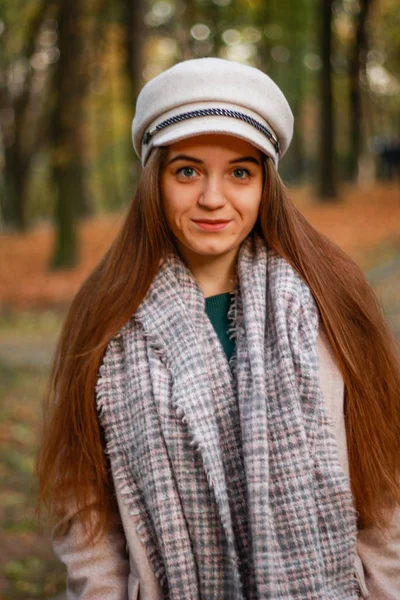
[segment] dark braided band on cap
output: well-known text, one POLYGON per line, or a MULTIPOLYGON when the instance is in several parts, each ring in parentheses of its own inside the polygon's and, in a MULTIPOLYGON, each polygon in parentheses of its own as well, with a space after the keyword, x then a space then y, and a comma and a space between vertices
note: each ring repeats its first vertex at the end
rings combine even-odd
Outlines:
POLYGON ((245 114, 240 112, 222 108, 209 108, 207 109, 201 109, 179 114, 163 121, 156 126, 153 130, 145 132, 142 139, 142 144, 147 145, 155 134, 167 127, 185 120, 193 118, 209 116, 224 116, 241 120, 249 124, 255 128, 269 139, 273 145, 279 156, 280 152, 280 145, 278 141, 267 127, 263 125, 253 118, 245 114))

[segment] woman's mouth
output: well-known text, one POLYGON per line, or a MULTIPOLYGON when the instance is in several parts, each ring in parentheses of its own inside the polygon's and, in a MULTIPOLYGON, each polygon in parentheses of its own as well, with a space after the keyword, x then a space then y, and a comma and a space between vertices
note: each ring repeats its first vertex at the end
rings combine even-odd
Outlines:
POLYGON ((212 232, 214 231, 218 231, 223 229, 228 225, 230 221, 226 220, 217 220, 205 219, 203 220, 193 220, 193 221, 197 226, 203 230, 212 232))

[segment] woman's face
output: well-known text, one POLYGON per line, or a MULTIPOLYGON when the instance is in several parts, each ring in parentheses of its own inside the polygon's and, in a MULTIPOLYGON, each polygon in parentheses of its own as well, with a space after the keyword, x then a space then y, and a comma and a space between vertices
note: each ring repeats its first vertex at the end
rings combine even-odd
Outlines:
POLYGON ((197 136, 174 143, 169 148, 161 184, 163 205, 167 221, 183 257, 193 261, 198 255, 213 257, 225 254, 236 254, 241 243, 251 231, 257 219, 263 186, 262 153, 248 142, 235 137, 219 134, 197 136))

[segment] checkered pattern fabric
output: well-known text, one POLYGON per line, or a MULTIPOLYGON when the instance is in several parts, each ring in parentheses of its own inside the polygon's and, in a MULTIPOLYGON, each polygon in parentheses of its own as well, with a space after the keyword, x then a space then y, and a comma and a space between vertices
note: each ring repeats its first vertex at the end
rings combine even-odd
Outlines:
POLYGON ((354 600, 360 596, 354 569, 356 537, 356 516, 347 477, 340 467, 334 437, 327 421, 319 388, 317 343, 319 314, 309 289, 289 264, 254 235, 243 243, 238 256, 237 285, 230 315, 237 348, 230 365, 206 313, 204 297, 194 277, 176 254, 171 255, 161 267, 139 309, 110 342, 101 367, 96 390, 98 411, 116 481, 166 598, 177 600, 245 600, 267 599, 292 600, 354 600))

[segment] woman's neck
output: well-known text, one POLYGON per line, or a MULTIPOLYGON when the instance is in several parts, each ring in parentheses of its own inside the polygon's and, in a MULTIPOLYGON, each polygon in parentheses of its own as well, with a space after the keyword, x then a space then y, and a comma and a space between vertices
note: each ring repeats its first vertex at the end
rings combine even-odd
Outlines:
POLYGON ((191 255, 181 249, 181 252, 185 261, 199 285, 205 298, 227 292, 231 292, 235 289, 236 275, 236 262, 238 250, 225 254, 217 256, 213 256, 191 255))

